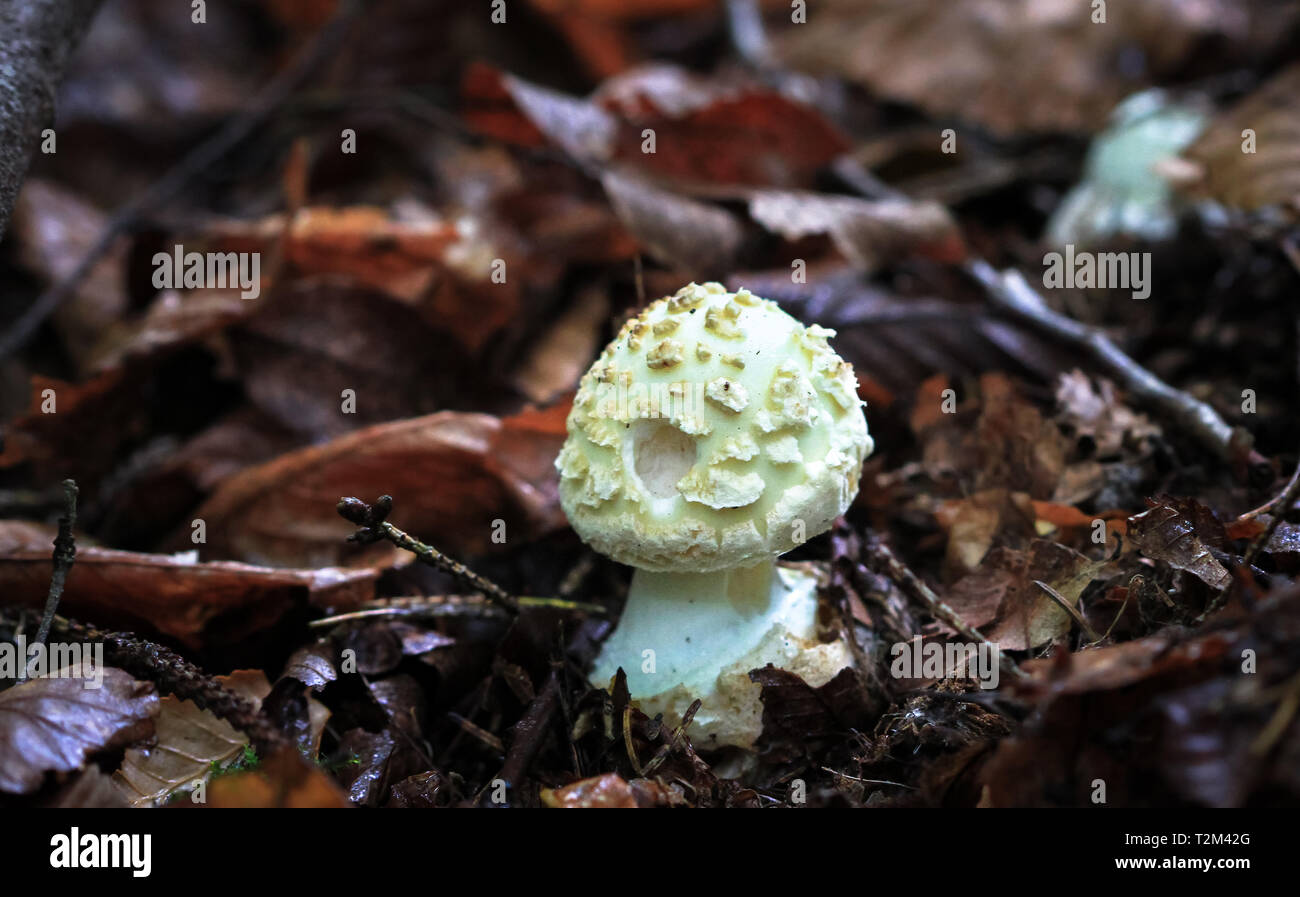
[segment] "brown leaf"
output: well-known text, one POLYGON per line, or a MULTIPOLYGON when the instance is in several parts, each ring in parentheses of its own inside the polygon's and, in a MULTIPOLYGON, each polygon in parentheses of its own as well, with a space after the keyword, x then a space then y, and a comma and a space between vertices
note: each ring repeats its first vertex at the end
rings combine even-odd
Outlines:
POLYGON ((395 498, 391 522, 439 548, 457 554, 477 554, 491 549, 492 520, 505 519, 511 540, 525 539, 563 525, 551 464, 565 437, 566 404, 540 411, 528 411, 502 420, 483 414, 447 412, 374 426, 281 457, 228 479, 195 515, 208 523, 209 552, 275 565, 317 565, 376 562, 396 556, 387 550, 359 554, 343 540, 356 529, 338 516, 335 507, 342 496, 357 495, 372 500, 385 492, 395 498))
POLYGON ((451 806, 462 798, 453 780, 437 769, 410 776, 391 786, 389 799, 386 806, 404 808, 437 808, 451 806))
MULTIPOLYGON (((350 608, 374 596, 374 572, 331 569, 304 570, 272 569, 231 562, 200 563, 183 556, 148 554, 79 546, 74 564, 69 573, 61 606, 70 614, 108 625, 163 632, 190 648, 202 647, 214 624, 221 640, 236 640, 272 624, 287 610, 308 600, 322 607, 350 608)), ((38 608, 44 605, 51 575, 51 542, 26 525, 0 521, 0 541, 7 549, 0 558, 0 589, 8 601, 38 608)))
POLYGON ((791 188, 811 186, 818 171, 851 147, 847 140, 815 109, 762 86, 744 81, 704 78, 676 66, 653 63, 607 79, 592 98, 597 105, 615 112, 620 118, 612 159, 664 178, 713 184, 744 184, 791 188), (646 128, 655 133, 655 152, 642 151, 646 128))
POLYGON ((225 222, 210 228, 204 238, 224 250, 260 251, 269 256, 273 246, 280 246, 288 263, 314 277, 341 276, 356 286, 385 293, 417 309, 426 321, 462 341, 468 350, 476 353, 519 312, 521 276, 510 277, 503 283, 491 282, 493 260, 515 254, 495 241, 486 223, 469 216, 453 221, 425 208, 404 209, 401 218, 378 207, 358 206, 338 208, 318 207, 300 210, 286 236, 283 216, 274 215, 256 222, 225 222))
POLYGON ((549 329, 538 338, 512 378, 517 388, 532 401, 542 403, 552 401, 568 390, 573 389, 599 348, 599 338, 608 314, 608 297, 602 289, 588 288, 579 293, 572 305, 565 310, 549 329))
POLYGON ((1072 622, 1071 617, 1034 583, 1039 580, 1050 586, 1070 604, 1077 607, 1080 596, 1104 565, 1055 542, 1038 539, 1022 551, 1005 548, 994 548, 978 568, 952 585, 945 595, 946 601, 966 623, 979 629, 989 641, 995 642, 1004 650, 1023 650, 1040 647, 1068 632, 1072 622))
POLYGON ((797 675, 770 665, 749 672, 749 678, 761 686, 760 696, 763 706, 763 729, 757 745, 764 758, 773 762, 780 762, 809 754, 817 741, 847 730, 864 727, 868 719, 881 708, 864 687, 858 674, 851 668, 844 669, 821 687, 813 688, 797 675))
POLYGON ((1035 510, 1027 494, 1003 489, 982 490, 964 499, 946 503, 935 516, 947 530, 949 535, 945 558, 945 571, 950 575, 962 575, 975 569, 995 543, 1017 547, 1025 545, 1035 534, 1035 510))
POLYGON ((1006 375, 991 373, 980 377, 982 407, 971 445, 981 465, 976 478, 977 489, 1003 487, 1030 493, 1031 498, 1043 500, 1052 497, 1065 465, 1066 441, 1056 424, 1045 419, 1035 407, 1018 396, 1006 375))
MULTIPOLYGON (((315 443, 370 424, 428 413, 449 403, 458 394, 456 372, 470 366, 451 332, 433 327, 417 309, 385 294, 344 286, 336 282, 314 279, 296 282, 272 295, 257 314, 227 334, 236 370, 253 405, 286 428, 315 443), (356 399, 354 412, 340 414, 341 397, 349 388, 356 399), (441 352, 430 353, 430 344, 441 344, 441 352)), ((492 316, 491 305, 470 303, 492 316)), ((475 343, 480 337, 469 335, 468 342, 475 343)), ((491 331, 471 329, 471 334, 491 331)), ((487 322, 488 329, 501 324, 487 322)))
POLYGON ((78 769, 90 754, 147 737, 153 730, 153 718, 159 713, 159 699, 150 683, 139 682, 121 670, 107 667, 94 670, 65 668, 61 677, 32 679, 0 693, 0 791, 23 794, 38 788, 49 770, 65 772, 78 769), (102 687, 87 687, 98 674, 103 673, 102 687))
POLYGON ((1105 379, 1099 379, 1095 383, 1077 368, 1060 376, 1056 388, 1056 398, 1059 408, 1056 420, 1069 426, 1077 437, 1088 437, 1093 443, 1095 456, 1104 459, 1121 458, 1123 449, 1127 448, 1134 454, 1144 455, 1151 451, 1149 444, 1152 439, 1160 435, 1161 429, 1144 415, 1133 411, 1122 402, 1113 383, 1105 379))
MULTIPOLYGON (((1232 576, 1212 554, 1200 534, 1204 526, 1198 528, 1196 520, 1170 502, 1166 501, 1128 519, 1128 532, 1138 550, 1147 557, 1168 562, 1178 569, 1190 572, 1212 589, 1219 590, 1226 588, 1232 576)), ((1216 534, 1213 530, 1207 531, 1207 537, 1222 540, 1222 526, 1216 534)))
POLYGON ((208 802, 204 806, 215 808, 342 808, 351 806, 347 797, 320 767, 302 757, 295 747, 287 746, 266 758, 256 769, 217 778, 207 789, 208 802))
POLYGON ((149 410, 135 388, 136 379, 119 370, 105 372, 77 385, 35 374, 31 379, 31 396, 29 409, 6 427, 0 459, 0 469, 28 463, 34 481, 55 481, 71 473, 83 488, 112 468, 117 454, 148 421, 149 410), (86 433, 96 433, 96 440, 87 440, 86 433))
POLYGON ((775 30, 772 43, 784 64, 814 73, 835 74, 864 85, 882 97, 917 104, 935 116, 978 122, 999 133, 1098 129, 1118 100, 1185 62, 1209 38, 1219 36, 1226 56, 1254 53, 1281 38, 1296 11, 1267 5, 1253 7, 1226 0, 1190 4, 1176 0, 1152 0, 1139 4, 1114 5, 1105 24, 1091 21, 1097 5, 1068 0, 996 0, 953 3, 948 0, 827 0, 809 10, 806 23, 775 30), (1123 64, 1124 56, 1141 53, 1142 70, 1123 64))
POLYGON ((639 804, 630 784, 616 773, 607 773, 603 775, 581 780, 557 789, 542 788, 540 795, 543 805, 552 808, 637 808, 639 804))
POLYGON ((872 201, 851 197, 796 191, 757 190, 749 193, 749 210, 752 217, 765 228, 790 240, 821 234, 829 235, 840 252, 856 266, 868 270, 910 255, 917 255, 948 263, 960 262, 965 256, 965 246, 957 226, 944 206, 931 201, 885 200, 872 201))
MULTIPOLYGON (((31 177, 24 184, 15 207, 13 231, 22 264, 40 276, 47 289, 70 274, 104 229, 107 217, 83 199, 50 182, 31 177)), ((55 310, 54 321, 81 373, 88 373, 92 369, 94 350, 119 323, 129 304, 126 288, 126 249, 124 240, 120 240, 91 269, 87 275, 79 278, 70 296, 55 310)))
POLYGON ((625 225, 653 256, 662 262, 685 270, 701 272, 701 279, 711 273, 721 273, 731 268, 743 236, 742 224, 729 212, 716 206, 685 197, 657 186, 649 180, 633 173, 610 170, 603 174, 602 181, 613 208, 625 225))
POLYGON ((673 65, 654 63, 609 78, 589 99, 577 98, 480 66, 467 72, 462 92, 469 102, 464 114, 475 129, 501 139, 532 147, 547 139, 579 162, 601 166, 615 163, 649 176, 708 184, 743 184, 779 187, 809 187, 817 171, 850 148, 847 140, 815 109, 750 80, 705 78, 673 65), (655 152, 642 151, 647 129, 654 132, 655 152))
POLYGON ((248 737, 207 710, 201 710, 191 701, 169 696, 162 698, 156 724, 156 743, 145 747, 133 747, 126 752, 121 766, 114 774, 114 779, 135 807, 154 806, 165 801, 178 791, 206 780, 214 763, 219 768, 239 758, 248 742, 248 737))
POLYGON ((338 778, 354 805, 377 806, 397 782, 427 770, 427 762, 416 749, 409 735, 395 733, 391 728, 377 733, 356 729, 345 732, 340 744, 338 754, 344 761, 338 773, 338 778))
POLYGON ((1202 137, 1184 152, 1183 156, 1198 167, 1196 179, 1181 184, 1184 188, 1238 209, 1253 210, 1276 205, 1293 205, 1300 201, 1300 154, 1296 150, 1300 135, 1300 115, 1295 98, 1300 94, 1300 63, 1287 68, 1219 116, 1206 130, 1202 137), (1244 152, 1243 132, 1248 129, 1255 133, 1255 152, 1244 152))
POLYGON ((575 159, 587 161, 606 161, 612 152, 617 122, 612 114, 587 100, 570 96, 507 74, 479 62, 466 69, 460 91, 467 104, 461 112, 475 130, 498 139, 526 146, 540 146, 550 139, 575 159))

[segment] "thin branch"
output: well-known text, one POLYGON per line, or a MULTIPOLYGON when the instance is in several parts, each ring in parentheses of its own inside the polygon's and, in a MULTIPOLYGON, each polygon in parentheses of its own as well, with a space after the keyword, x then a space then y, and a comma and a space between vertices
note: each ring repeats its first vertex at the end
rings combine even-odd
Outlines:
POLYGON ((953 629, 968 641, 990 647, 998 656, 1002 669, 1017 679, 1024 679, 1028 676, 1009 656, 986 638, 976 629, 965 623, 957 613, 937 596, 921 579, 894 554, 890 548, 878 539, 871 539, 866 547, 867 558, 877 572, 891 579, 913 598, 921 603, 930 614, 953 629))
POLYGON ((35 644, 44 646, 65 588, 67 576, 75 560, 76 548, 73 530, 76 520, 78 488, 74 480, 68 479, 63 481, 65 500, 65 514, 59 519, 58 532, 54 542, 51 580, 43 615, 35 639, 35 644))
MULTIPOLYGON (((489 601, 481 594, 466 595, 442 595, 374 602, 358 610, 313 620, 307 623, 308 628, 321 628, 364 619, 413 617, 420 618, 454 616, 477 617, 502 617, 506 615, 502 609, 489 601)), ((608 616, 608 610, 599 605, 562 599, 531 596, 517 596, 515 600, 521 608, 545 608, 603 616, 608 616)))
POLYGON ((1095 643, 1101 640, 1102 636, 1088 623, 1079 610, 1075 607, 1056 590, 1046 583, 1035 579, 1033 583, 1037 586, 1079 625, 1081 629, 1090 641, 1095 643))
POLYGON ((530 703, 522 718, 515 724, 512 741, 499 775, 511 788, 519 784, 541 748, 550 729, 551 720, 559 702, 560 692, 560 679, 553 668, 543 687, 530 703))
MULTIPOLYGON (((1248 547, 1243 556, 1241 566, 1248 570, 1268 544, 1287 512, 1300 496, 1300 463, 1297 469, 1282 493, 1265 507, 1272 507, 1273 513, 1265 530, 1256 537, 1248 547)), ((1216 612, 1222 607, 1237 580, 1234 578, 1220 591, 1202 613, 1194 621, 1199 624, 1216 612)))
POLYGON ((987 291, 995 307, 1012 314, 1052 336, 1086 351, 1132 395, 1141 400, 1192 434, 1204 447, 1223 460, 1233 464, 1245 457, 1253 464, 1266 463, 1265 459, 1250 448, 1250 436, 1246 431, 1229 426, 1211 406, 1165 383, 1122 351, 1099 329, 1074 320, 1051 309, 1018 271, 1010 270, 1000 273, 981 258, 968 263, 967 270, 987 291))
POLYGON ((362 7, 358 0, 344 0, 333 20, 318 32, 293 63, 275 76, 215 134, 195 147, 160 179, 116 211, 103 231, 71 271, 39 296, 0 340, 0 360, 26 345, 43 323, 75 289, 122 234, 143 215, 171 200, 194 178, 210 168, 235 147, 262 126, 285 101, 319 66, 335 57, 362 7))
POLYGON ((422 562, 450 574, 481 593, 512 616, 517 616, 520 611, 520 603, 508 591, 431 546, 421 542, 385 520, 392 507, 392 497, 384 494, 372 505, 353 497, 345 497, 338 502, 338 513, 359 527, 358 532, 349 537, 349 541, 365 544, 385 540, 402 549, 413 553, 422 562))

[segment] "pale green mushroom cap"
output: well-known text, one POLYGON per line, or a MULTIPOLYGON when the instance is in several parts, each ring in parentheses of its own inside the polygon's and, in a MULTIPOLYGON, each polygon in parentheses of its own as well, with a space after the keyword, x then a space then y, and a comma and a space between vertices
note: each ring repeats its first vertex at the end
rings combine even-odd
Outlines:
POLYGON ((827 529, 847 508, 858 490, 862 461, 873 450, 853 371, 827 344, 834 331, 797 321, 773 303, 742 290, 731 294, 719 283, 692 284, 652 304, 626 325, 582 379, 567 423, 568 438, 557 460, 562 505, 574 529, 592 548, 619 562, 652 572, 709 572, 768 561, 827 529))

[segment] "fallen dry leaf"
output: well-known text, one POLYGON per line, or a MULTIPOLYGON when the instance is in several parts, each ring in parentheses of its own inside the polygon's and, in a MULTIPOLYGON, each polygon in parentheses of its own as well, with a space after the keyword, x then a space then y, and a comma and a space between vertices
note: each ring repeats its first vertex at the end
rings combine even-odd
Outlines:
MULTIPOLYGON (((1232 576, 1213 555, 1201 537, 1202 532, 1211 533, 1205 526, 1198 527, 1196 518, 1170 502, 1166 501, 1128 519, 1128 531, 1135 547, 1147 557, 1168 562, 1176 568, 1190 572, 1212 589, 1219 590, 1226 588, 1232 576)), ((1218 525, 1217 538, 1222 541, 1222 527, 1218 525)))
POLYGON ((609 314, 609 302, 605 291, 598 288, 588 288, 577 295, 574 302, 535 343, 512 377, 517 388, 534 403, 546 403, 554 400, 568 390, 575 389, 578 381, 589 365, 589 359, 595 356, 599 347, 599 336, 609 314))
POLYGON ((543 788, 540 793, 541 803, 550 808, 634 808, 640 806, 630 784, 615 772, 586 779, 555 789, 543 788))
POLYGON ((701 77, 677 66, 654 63, 622 73, 604 81, 592 97, 594 103, 617 114, 620 121, 612 150, 613 160, 664 178, 713 184, 743 184, 790 188, 811 186, 818 171, 851 147, 848 141, 815 109, 767 88, 743 81, 701 77), (654 134, 654 152, 643 152, 647 129, 654 134))
POLYGON ((1067 633, 1073 622, 1069 614, 1035 584, 1038 580, 1053 588, 1070 605, 1076 607, 1084 590, 1097 576, 1105 562, 1091 560, 1078 552, 1052 541, 1035 539, 1024 552, 1007 548, 994 548, 976 570, 954 583, 946 592, 945 600, 966 623, 979 629, 986 638, 1004 650, 1023 650, 1040 647, 1067 633))
POLYGON ((131 748, 126 752, 122 765, 114 774, 114 779, 135 807, 155 806, 168 799, 179 790, 206 780, 213 768, 224 767, 241 756, 249 738, 228 723, 205 710, 201 710, 190 700, 181 701, 169 696, 162 699, 156 723, 156 739, 153 745, 131 748))
MULTIPOLYGON (((98 625, 163 632, 190 648, 200 647, 209 637, 236 641, 273 623, 284 613, 309 601, 323 607, 351 608, 374 596, 374 572, 326 568, 305 570, 273 569, 232 562, 199 563, 191 556, 147 554, 79 545, 74 565, 69 572, 61 605, 68 615, 84 618, 98 625)), ((9 601, 38 609, 44 605, 50 582, 52 534, 6 520, 0 523, 0 589, 9 601)))
POLYGON ((949 532, 944 567, 949 576, 963 575, 976 569, 995 543, 1017 548, 1024 546, 1035 534, 1035 508, 1027 493, 999 488, 979 491, 966 498, 945 503, 936 514, 936 519, 949 532))
MULTIPOLYGON (((222 769, 240 758, 249 742, 247 736, 208 710, 201 710, 191 701, 168 696, 161 699, 153 743, 127 750, 120 768, 114 774, 114 781, 135 807, 158 806, 183 789, 210 780, 213 772, 222 769)), ((215 677, 223 686, 259 708, 272 689, 266 676, 261 670, 236 670, 228 676, 215 677)), ((320 723, 315 732, 317 744, 329 713, 319 702, 312 701, 323 713, 316 713, 320 723)))
POLYGON ((1092 21, 1098 5, 1070 0, 845 0, 827 0, 809 7, 806 23, 775 28, 772 37, 777 56, 788 66, 818 74, 835 74, 864 85, 883 97, 919 105, 934 115, 976 122, 1004 135, 1032 131, 1091 131, 1100 127, 1117 101, 1186 61, 1209 37, 1222 36, 1224 56, 1253 52, 1278 39, 1287 21, 1294 21, 1295 9, 1243 5, 1229 0, 1186 3, 1179 0, 1153 0, 1140 4, 1110 4, 1105 23, 1092 21), (1141 66, 1122 64, 1134 50, 1141 54, 1141 66))
MULTIPOLYGON (((33 177, 25 183, 14 210, 13 231, 22 264, 41 277, 47 289, 69 275, 103 230, 107 217, 87 202, 53 183, 33 177)), ((107 254, 95 264, 87 275, 79 279, 69 298, 60 305, 53 317, 70 354, 83 375, 92 369, 94 349, 106 338, 106 333, 118 327, 129 306, 126 288, 126 244, 120 239, 107 254)))
POLYGON ((285 747, 268 757, 255 769, 236 773, 216 779, 207 788, 207 804, 193 805, 183 801, 173 806, 202 806, 212 808, 346 808, 351 806, 346 795, 323 769, 302 757, 294 747, 285 747))
POLYGON ((342 436, 326 444, 299 450, 233 476, 194 514, 208 525, 208 553, 274 565, 374 564, 396 556, 390 551, 356 552, 344 540, 356 529, 337 515, 336 504, 342 496, 359 495, 371 500, 385 493, 395 497, 391 522, 419 538, 453 554, 478 554, 492 549, 493 520, 504 520, 511 543, 563 526, 552 469, 553 460, 565 437, 566 402, 542 411, 527 411, 504 420, 482 414, 447 412, 374 426, 342 436))
POLYGON ((610 170, 603 174, 602 181, 613 208, 628 229, 646 248, 649 253, 662 262, 684 270, 701 272, 700 279, 729 269, 740 246, 743 235, 742 227, 736 216, 722 208, 686 197, 658 186, 648 179, 629 172, 610 170))
POLYGON ((749 80, 704 78, 676 66, 656 63, 628 71, 607 79, 590 98, 577 98, 480 66, 467 73, 463 91, 469 102, 464 114, 474 128, 499 139, 532 147, 549 140, 578 162, 598 166, 614 164, 654 177, 707 184, 739 184, 788 188, 811 186, 817 172, 851 147, 847 140, 815 109, 749 80), (653 152, 645 150, 647 140, 654 140, 653 152))
POLYGON ((960 262, 965 256, 965 247, 957 225, 943 205, 931 201, 887 200, 870 201, 858 198, 797 191, 758 190, 749 193, 749 212, 766 229, 794 241, 817 233, 829 235, 840 252, 858 267, 869 270, 910 255, 917 255, 948 263, 960 262))
POLYGON ((1196 166, 1195 176, 1179 179, 1180 186, 1238 209, 1253 210, 1276 205, 1295 205, 1300 203, 1300 158, 1295 151, 1300 136, 1300 115, 1295 100, 1300 91, 1300 65, 1291 65, 1215 119, 1197 141, 1182 156, 1196 166), (1253 133, 1253 151, 1246 152, 1247 131, 1253 133))
POLYGON ((106 667, 95 671, 64 669, 62 677, 33 679, 0 692, 0 791, 23 794, 38 789, 47 772, 77 770, 91 754, 146 737, 153 731, 153 718, 159 713, 159 700, 151 683, 140 682, 121 670, 106 667), (86 688, 87 680, 103 674, 102 687, 86 688))

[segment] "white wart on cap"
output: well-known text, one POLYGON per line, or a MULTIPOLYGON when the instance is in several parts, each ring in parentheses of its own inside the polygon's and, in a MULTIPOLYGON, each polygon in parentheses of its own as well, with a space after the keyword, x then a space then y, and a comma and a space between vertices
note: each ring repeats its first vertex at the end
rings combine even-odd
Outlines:
POLYGON ((655 302, 626 324, 581 381, 568 422, 569 436, 557 461, 563 507, 577 533, 596 550, 624 564, 656 572, 703 572, 748 565, 782 554, 829 527, 857 493, 862 462, 872 449, 853 371, 827 344, 834 331, 802 324, 770 301, 712 283, 685 287, 675 295, 655 302))

